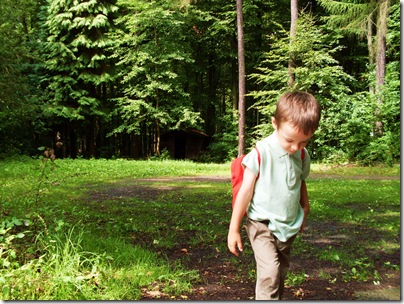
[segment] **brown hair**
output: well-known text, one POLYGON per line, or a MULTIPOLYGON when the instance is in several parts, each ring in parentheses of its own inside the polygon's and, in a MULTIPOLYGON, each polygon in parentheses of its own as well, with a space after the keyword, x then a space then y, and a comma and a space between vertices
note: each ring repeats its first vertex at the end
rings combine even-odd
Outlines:
POLYGON ((282 122, 291 122, 294 126, 303 131, 304 134, 314 133, 317 130, 321 116, 321 107, 313 95, 309 93, 300 91, 293 92, 286 92, 279 98, 274 115, 277 125, 280 126, 282 122))

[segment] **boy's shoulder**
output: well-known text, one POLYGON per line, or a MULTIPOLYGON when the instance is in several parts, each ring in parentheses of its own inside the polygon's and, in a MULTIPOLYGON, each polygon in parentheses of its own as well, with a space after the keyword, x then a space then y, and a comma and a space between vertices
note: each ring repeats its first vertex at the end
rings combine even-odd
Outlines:
POLYGON ((257 140, 256 147, 260 150, 261 150, 265 151, 271 147, 272 145, 276 144, 276 138, 273 133, 272 134, 258 141, 257 140))

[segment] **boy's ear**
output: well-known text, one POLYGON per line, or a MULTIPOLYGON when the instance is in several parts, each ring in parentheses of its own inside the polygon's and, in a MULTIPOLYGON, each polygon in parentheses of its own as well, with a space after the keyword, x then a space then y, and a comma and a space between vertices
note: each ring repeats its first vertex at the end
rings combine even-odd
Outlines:
POLYGON ((277 130, 277 126, 275 117, 272 116, 271 119, 273 128, 276 130, 277 130))

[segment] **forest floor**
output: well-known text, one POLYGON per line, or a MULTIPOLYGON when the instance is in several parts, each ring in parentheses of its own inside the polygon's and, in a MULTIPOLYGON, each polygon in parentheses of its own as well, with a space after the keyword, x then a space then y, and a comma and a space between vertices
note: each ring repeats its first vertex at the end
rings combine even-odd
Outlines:
MULTIPOLYGON (((383 256, 373 262, 380 276, 380 282, 344 281, 341 269, 329 262, 314 258, 307 259, 307 255, 303 256, 293 255, 293 247, 292 249, 290 271, 294 273, 304 273, 306 278, 303 283, 292 287, 286 286, 283 300, 380 300, 401 300, 400 277, 400 271, 392 269, 387 271, 382 262, 387 260, 396 265, 400 265, 400 253, 388 256, 383 256), (320 272, 332 274, 332 277, 324 277, 320 272)), ((215 248, 210 247, 202 248, 194 248, 188 244, 183 243, 179 240, 177 246, 165 253, 171 261, 180 260, 184 267, 199 271, 200 281, 194 285, 192 291, 177 297, 166 295, 160 292, 156 293, 144 289, 142 300, 188 300, 195 301, 199 300, 208 301, 254 300, 255 278, 247 274, 248 270, 254 262, 252 255, 238 257, 239 265, 230 261, 231 253, 214 252, 215 248)), ((301 237, 312 246, 327 246, 331 241, 334 246, 346 246, 342 239, 340 245, 335 233, 332 240, 324 237, 326 230, 335 229, 336 234, 343 229, 342 224, 332 228, 322 223, 311 222, 307 226, 308 231, 315 231, 316 234, 306 233, 301 237)), ((132 196, 148 198, 152 197, 153 193, 148 193, 147 189, 154 193, 157 189, 143 185, 138 189, 133 185, 126 191, 132 196)), ((355 235, 356 241, 361 242, 360 238, 366 238, 368 234, 364 231, 355 235)), ((226 178, 210 177, 197 179, 215 180, 223 182, 226 178)), ((324 178, 327 176, 313 174, 313 178, 324 178)), ((370 179, 379 179, 379 176, 369 176, 370 179)), ((395 179, 398 177, 383 177, 383 179, 395 179)), ((125 192, 120 188, 120 196, 125 192)), ((339 178, 333 175, 328 178, 339 178)), ((150 182, 157 181, 156 179, 150 179, 150 182)), ((143 183, 148 179, 142 179, 143 183)))

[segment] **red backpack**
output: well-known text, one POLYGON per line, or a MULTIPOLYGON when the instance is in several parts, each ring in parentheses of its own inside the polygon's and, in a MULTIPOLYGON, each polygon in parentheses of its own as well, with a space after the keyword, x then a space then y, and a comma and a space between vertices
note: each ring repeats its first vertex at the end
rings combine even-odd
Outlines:
MULTIPOLYGON (((238 157, 232 161, 231 166, 231 172, 232 194, 232 208, 234 208, 234 204, 238 193, 242 184, 243 180, 244 171, 244 167, 242 166, 242 162, 246 154, 243 155, 238 157)), ((258 155, 258 164, 260 167, 261 160, 261 156, 259 150, 255 147, 256 150, 258 155)), ((301 157, 302 161, 304 160, 305 156, 305 152, 304 148, 302 149, 301 150, 301 157)), ((259 174, 258 173, 257 180, 259 176, 259 174)))

